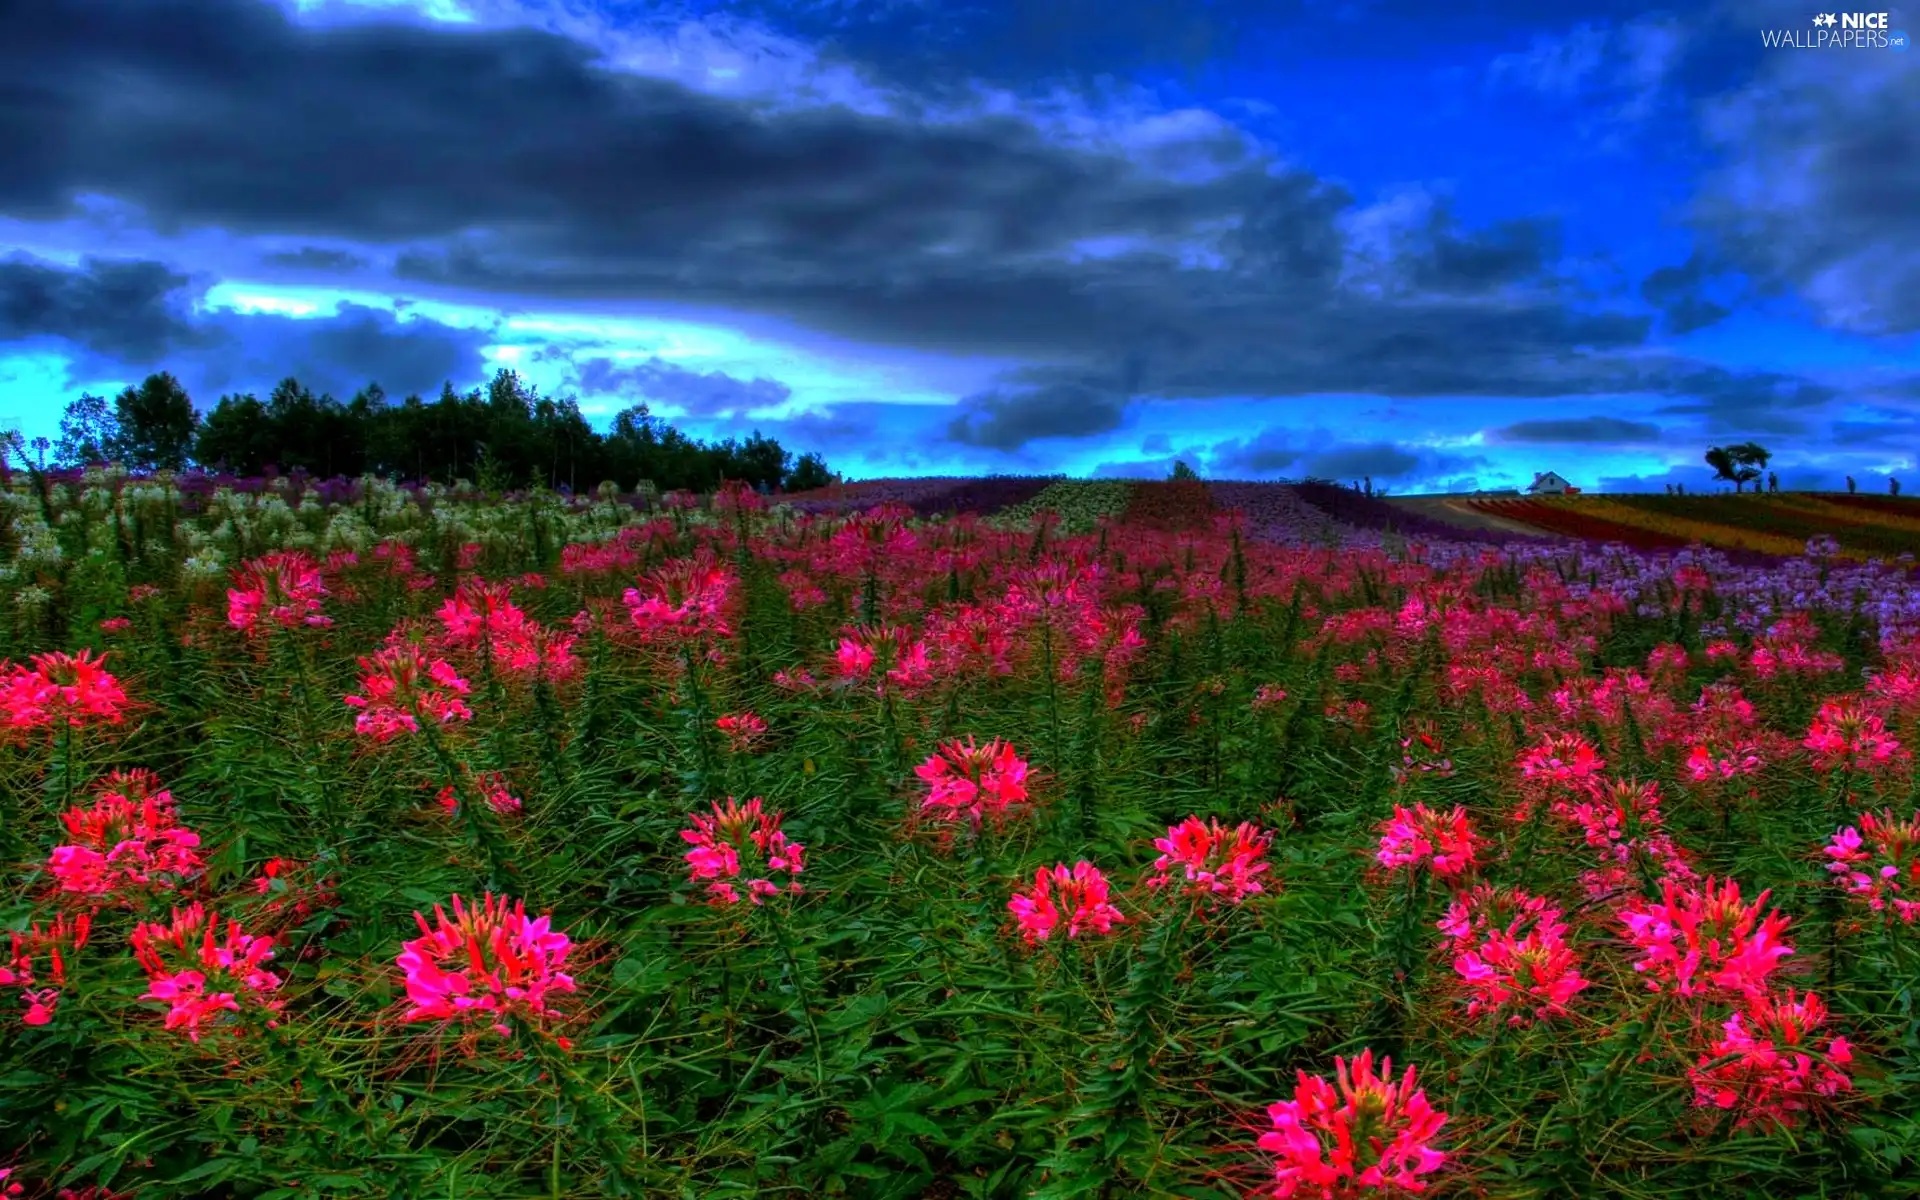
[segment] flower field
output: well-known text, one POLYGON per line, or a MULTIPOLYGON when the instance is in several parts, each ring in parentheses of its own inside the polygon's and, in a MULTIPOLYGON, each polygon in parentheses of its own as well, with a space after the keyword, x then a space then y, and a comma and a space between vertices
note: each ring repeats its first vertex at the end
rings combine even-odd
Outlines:
POLYGON ((776 505, 739 488, 711 498, 525 495, 276 480, 210 488, 98 474, 9 480, 0 554, 0 1194, 30 1197, 812 1197, 1911 1196, 1920 1193, 1920 928, 1920 589, 1879 543, 1828 530, 1853 512, 1882 539, 1906 512, 1830 498, 1765 501, 1787 550, 1762 563, 1686 548, 1707 509, 1526 503, 1590 523, 1551 539, 1388 535, 1341 521, 1274 484, 912 480, 776 505))
POLYGON ((1810 539, 1830 540, 1837 556, 1862 561, 1920 552, 1920 502, 1897 498, 1785 492, 1747 495, 1671 496, 1649 494, 1478 499, 1470 501, 1473 508, 1560 534, 1653 549, 1697 543, 1722 549, 1785 556, 1798 555, 1810 539))

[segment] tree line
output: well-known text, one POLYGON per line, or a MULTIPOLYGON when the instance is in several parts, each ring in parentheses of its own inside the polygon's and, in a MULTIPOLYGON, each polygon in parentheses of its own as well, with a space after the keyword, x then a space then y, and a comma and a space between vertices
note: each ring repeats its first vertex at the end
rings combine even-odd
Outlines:
POLYGON ((203 418, 176 377, 161 371, 109 399, 87 394, 66 406, 57 443, 41 437, 32 443, 44 463, 50 450, 54 465, 78 467, 112 460, 135 470, 200 468, 244 476, 301 471, 320 477, 375 475, 401 480, 451 482, 462 477, 489 488, 590 488, 607 479, 627 489, 645 479, 662 490, 712 491, 728 479, 768 490, 798 491, 832 483, 833 477, 819 454, 795 455, 757 430, 744 440, 703 441, 683 433, 638 404, 619 413, 605 435, 590 427, 573 399, 542 396, 510 369, 500 369, 487 386, 459 394, 448 383, 432 403, 415 394, 394 403, 373 383, 344 404, 329 394, 316 395, 291 376, 275 387, 264 402, 252 394, 224 395, 203 418))

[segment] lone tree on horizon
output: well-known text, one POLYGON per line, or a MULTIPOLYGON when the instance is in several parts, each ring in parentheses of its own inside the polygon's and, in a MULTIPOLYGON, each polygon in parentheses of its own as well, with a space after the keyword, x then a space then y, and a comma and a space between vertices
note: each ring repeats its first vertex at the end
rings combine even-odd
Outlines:
POLYGON ((1771 452, 1752 441, 1723 447, 1717 446, 1707 450, 1704 461, 1716 471, 1716 478, 1734 482, 1737 493, 1743 490, 1744 484, 1759 479, 1771 458, 1771 452))

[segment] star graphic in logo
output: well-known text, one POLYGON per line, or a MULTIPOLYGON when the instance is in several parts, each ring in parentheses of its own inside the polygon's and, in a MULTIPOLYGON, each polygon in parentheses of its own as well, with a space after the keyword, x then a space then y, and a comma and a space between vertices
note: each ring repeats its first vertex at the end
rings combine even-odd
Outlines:
POLYGON ((1827 13, 1817 14, 1811 21, 1816 26, 1830 27, 1838 23, 1835 14, 1827 13))

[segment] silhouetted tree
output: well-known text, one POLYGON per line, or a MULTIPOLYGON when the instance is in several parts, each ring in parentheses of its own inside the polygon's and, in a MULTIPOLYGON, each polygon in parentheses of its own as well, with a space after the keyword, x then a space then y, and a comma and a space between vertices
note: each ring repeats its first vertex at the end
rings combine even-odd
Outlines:
POLYGON ((66 406, 60 424, 60 437, 54 447, 54 458, 60 465, 79 467, 104 462, 113 457, 110 448, 117 443, 120 430, 113 410, 106 398, 87 393, 66 406))
POLYGON ((809 452, 799 456, 784 482, 784 490, 797 492, 827 486, 834 478, 823 458, 816 453, 809 452))
POLYGON ((1848 475, 1846 478, 1846 486, 1848 494, 1855 494, 1857 491, 1857 484, 1854 476, 1848 475))
POLYGON ((296 378, 282 379, 264 402, 252 394, 224 395, 200 421, 184 391, 171 375, 156 374, 112 402, 89 396, 70 404, 63 425, 62 458, 77 463, 114 457, 139 470, 188 462, 240 474, 299 470, 323 477, 369 473, 412 481, 469 479, 492 490, 538 486, 573 489, 607 478, 627 487, 646 479, 661 489, 713 490, 724 480, 739 480, 759 489, 821 487, 830 473, 817 453, 795 457, 776 440, 756 430, 744 440, 701 442, 653 416, 644 405, 619 413, 605 436, 591 428, 575 399, 543 396, 514 372, 503 368, 486 386, 459 393, 448 382, 432 402, 414 394, 394 403, 376 381, 343 404, 330 395, 316 395, 296 378))
POLYGON ((1199 477, 1197 472, 1183 460, 1176 460, 1171 470, 1170 479, 1175 480, 1197 480, 1199 477))
POLYGON ((186 390, 170 373, 160 372, 148 376, 140 385, 127 387, 116 397, 114 416, 119 429, 108 451, 130 468, 144 470, 184 468, 190 460, 198 419, 186 390))
POLYGON ((1737 493, 1742 490, 1745 483, 1758 479, 1770 460, 1771 453, 1755 443, 1749 442, 1722 447, 1714 447, 1708 450, 1704 457, 1707 464, 1715 469, 1716 477, 1735 483, 1737 493))

